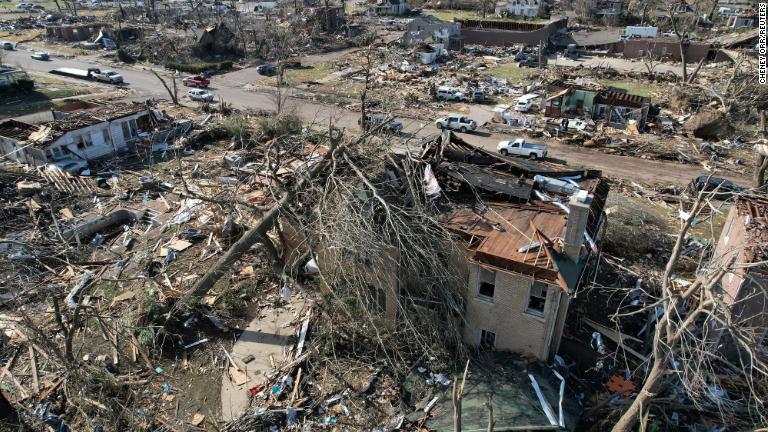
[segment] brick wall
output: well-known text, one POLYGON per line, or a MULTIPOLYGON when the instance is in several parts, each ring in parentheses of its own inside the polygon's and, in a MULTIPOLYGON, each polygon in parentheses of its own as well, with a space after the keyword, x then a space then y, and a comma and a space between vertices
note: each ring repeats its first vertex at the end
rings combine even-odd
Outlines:
MULTIPOLYGON (((558 314, 557 310, 562 291, 558 286, 549 285, 544 310, 544 318, 534 316, 525 312, 528 303, 529 289, 534 280, 529 277, 503 271, 496 270, 495 288, 493 302, 477 298, 478 288, 478 264, 471 263, 469 270, 469 279, 467 295, 466 322, 463 335, 465 343, 475 346, 479 343, 481 330, 486 330, 496 333, 496 350, 531 354, 542 360, 546 360, 549 356, 551 344, 559 342, 559 335, 552 337, 551 330, 556 324, 558 314)), ((564 316, 565 312, 561 307, 560 313, 564 316)), ((562 323, 558 326, 562 329, 562 323)))
MULTIPOLYGON (((679 44, 677 41, 662 41, 650 39, 635 39, 625 41, 623 52, 625 58, 638 58, 643 57, 651 50, 655 57, 665 57, 677 61, 681 60, 679 44), (643 54, 641 55, 641 49, 643 54)), ((703 58, 707 57, 711 49, 710 44, 692 42, 685 47, 686 58, 686 62, 691 63, 698 62, 703 58)))
POLYGON ((544 25, 540 25, 528 24, 531 28, 540 27, 529 31, 516 31, 483 27, 467 27, 466 23, 462 23, 461 34, 465 45, 470 44, 480 44, 494 46, 506 46, 523 43, 527 45, 538 45, 539 42, 548 43, 549 37, 567 24, 567 20, 560 20, 544 25))

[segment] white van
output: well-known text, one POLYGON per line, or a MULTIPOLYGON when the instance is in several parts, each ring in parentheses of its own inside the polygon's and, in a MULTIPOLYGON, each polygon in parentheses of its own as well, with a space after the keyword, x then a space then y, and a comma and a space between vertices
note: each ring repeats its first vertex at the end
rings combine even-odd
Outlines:
POLYGON ((534 93, 529 93, 518 98, 516 103, 514 109, 519 112, 528 112, 533 107, 533 103, 535 99, 539 97, 539 95, 534 93))

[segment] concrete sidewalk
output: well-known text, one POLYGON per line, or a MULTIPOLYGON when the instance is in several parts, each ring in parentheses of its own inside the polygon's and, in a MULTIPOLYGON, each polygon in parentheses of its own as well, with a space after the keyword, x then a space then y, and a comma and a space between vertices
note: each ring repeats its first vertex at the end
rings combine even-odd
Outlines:
POLYGON ((299 294, 295 292, 288 304, 277 308, 269 307, 262 309, 259 316, 251 322, 236 342, 230 354, 238 365, 244 367, 248 378, 247 382, 237 385, 231 380, 229 374, 225 371, 222 380, 221 393, 222 415, 223 420, 228 421, 242 413, 249 405, 249 398, 248 389, 261 384, 266 380, 266 375, 274 370, 270 355, 278 367, 288 360, 284 358, 284 354, 296 341, 296 331, 304 317, 309 302, 299 294), (241 360, 250 354, 256 358, 247 364, 241 360), (288 324, 295 321, 295 325, 288 324))

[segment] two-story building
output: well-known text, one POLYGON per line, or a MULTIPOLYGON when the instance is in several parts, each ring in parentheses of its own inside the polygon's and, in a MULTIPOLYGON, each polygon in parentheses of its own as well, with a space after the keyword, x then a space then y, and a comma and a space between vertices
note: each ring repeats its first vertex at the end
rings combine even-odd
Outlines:
POLYGON ((508 1, 496 3, 495 14, 501 17, 511 16, 518 17, 526 17, 531 18, 539 16, 542 4, 542 0, 508 0, 508 1))
POLYGON ((408 4, 405 0, 384 0, 368 6, 368 11, 369 15, 378 16, 399 16, 407 14, 410 10, 408 4))
POLYGON ((138 139, 141 130, 151 130, 151 113, 145 106, 129 104, 117 104, 96 109, 77 111, 61 119, 37 125, 33 125, 15 120, 10 120, 0 123, 0 150, 12 160, 37 166, 53 163, 63 163, 67 161, 88 161, 107 157, 128 150, 138 139))
MULTIPOLYGON (((439 178, 445 176, 463 180, 484 197, 484 210, 478 210, 477 204, 457 205, 442 215, 441 222, 465 244, 467 281, 463 333, 463 342, 482 350, 495 350, 529 354, 545 361, 558 351, 571 296, 578 290, 589 261, 601 240, 605 222, 603 209, 608 189, 599 172, 580 168, 543 166, 537 163, 506 158, 470 145, 453 134, 445 134, 434 146, 435 155, 440 153, 442 160, 435 169, 439 178)), ((463 202, 459 197, 453 197, 455 203, 463 202)))

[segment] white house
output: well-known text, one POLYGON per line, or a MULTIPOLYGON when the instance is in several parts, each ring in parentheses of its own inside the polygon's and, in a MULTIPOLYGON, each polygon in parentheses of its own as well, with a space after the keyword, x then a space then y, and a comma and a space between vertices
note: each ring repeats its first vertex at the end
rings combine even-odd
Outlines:
POLYGON ((539 15, 542 0, 507 0, 509 1, 497 3, 495 10, 496 15, 501 16, 511 16, 534 17, 539 15))
POLYGON ((126 104, 119 104, 92 110, 76 112, 62 119, 38 125, 34 125, 14 120, 0 123, 0 151, 15 161, 38 166, 50 163, 62 163, 68 161, 88 161, 102 158, 126 151, 134 144, 140 140, 139 133, 144 130, 151 130, 150 113, 145 107, 126 104))
POLYGON ((376 16, 399 16, 408 13, 409 7, 406 0, 383 0, 375 4, 369 6, 369 14, 376 16))

